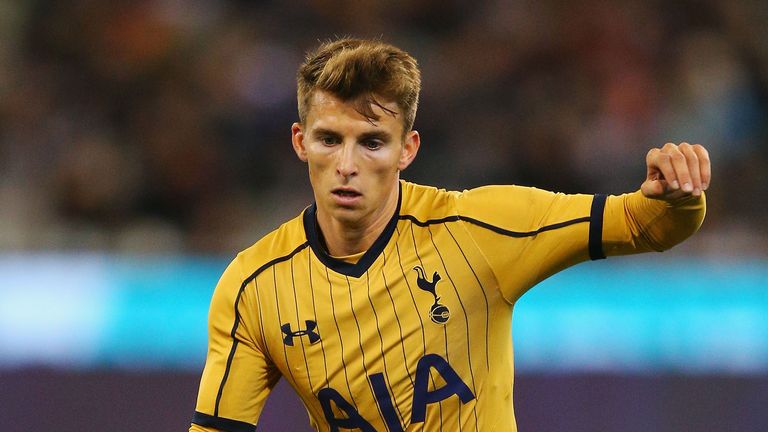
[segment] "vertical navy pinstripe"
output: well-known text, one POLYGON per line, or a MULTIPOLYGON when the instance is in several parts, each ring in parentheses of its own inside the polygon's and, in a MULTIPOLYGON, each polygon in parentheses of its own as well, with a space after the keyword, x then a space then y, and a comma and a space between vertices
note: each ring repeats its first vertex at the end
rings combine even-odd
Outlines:
MULTIPOLYGON (((276 275, 276 266, 273 266, 273 281, 275 300, 278 322, 278 328, 282 325, 282 321, 280 312, 279 301, 279 297, 277 288, 276 275)), ((287 354, 287 348, 286 344, 283 344, 283 348, 286 365, 286 369, 288 370, 290 377, 294 387, 298 387, 298 384, 293 375, 292 370, 287 354)))
POLYGON ((489 305, 487 296, 485 290, 476 273, 474 269, 469 261, 459 243, 451 232, 447 224, 444 225, 446 229, 453 240, 475 278, 482 293, 485 302, 486 314, 485 337, 486 341, 485 345, 486 359, 486 371, 490 370, 489 365, 489 356, 488 352, 489 342, 489 305))
POLYGON ((333 297, 333 289, 327 266, 326 269, 326 276, 329 286, 329 298, 331 303, 332 313, 339 338, 340 348, 340 355, 341 359, 346 383, 349 396, 350 396, 352 407, 353 405, 357 411, 357 408, 354 404, 354 399, 349 382, 346 363, 344 359, 344 347, 343 340, 337 318, 336 314, 335 303, 333 297))
MULTIPOLYGON (((390 381, 388 373, 388 369, 386 359, 384 352, 384 344, 378 317, 377 313, 370 294, 370 278, 367 270, 365 274, 366 276, 367 290, 369 302, 374 315, 377 331, 379 335, 380 343, 380 351, 383 362, 384 370, 384 374, 388 388, 390 388, 389 385, 390 381)), ((397 411, 400 423, 402 424, 404 419, 402 414, 400 411, 398 404, 395 403, 394 406, 397 411)))
MULTIPOLYGON (((307 252, 308 260, 308 274, 310 289, 310 291, 315 319, 317 322, 317 311, 316 307, 314 291, 314 287, 312 281, 312 264, 311 260, 312 252, 307 252)), ((329 381, 328 376, 328 371, 325 351, 322 336, 320 339, 320 343, 323 360, 324 369, 325 375, 325 381, 326 385, 329 381)), ((317 330, 318 334, 323 334, 321 329, 319 323, 317 323, 317 330)))
MULTIPOLYGON (((458 300, 464 316, 466 331, 466 335, 467 357, 471 380, 473 393, 476 397, 477 393, 475 383, 475 379, 472 366, 471 353, 470 331, 467 312, 462 300, 459 292, 445 264, 443 257, 434 241, 433 235, 430 226, 427 226, 426 229, 429 234, 430 240, 437 253, 443 268, 444 269, 458 300)), ((475 429, 478 430, 478 422, 476 410, 476 404, 473 404, 473 412, 475 419, 475 429)), ((461 404, 459 404, 459 413, 461 413, 461 404)), ((441 225, 445 226, 445 222, 441 225)))
MULTIPOLYGON (((299 304, 296 292, 295 280, 293 266, 293 256, 290 260, 291 280, 293 289, 294 299, 294 303, 296 310, 296 319, 297 325, 301 326, 301 322, 299 318, 299 304)), ((300 343, 301 348, 307 374, 307 378, 308 384, 310 389, 313 389, 310 373, 310 371, 306 355, 306 351, 303 343, 300 343)))
MULTIPOLYGON (((414 251, 421 266, 424 268, 424 265, 420 254, 419 254, 414 232, 413 228, 414 224, 412 220, 410 224, 411 238, 412 238, 414 251)), ((443 427, 442 402, 441 400, 438 404, 440 419, 441 431, 443 427)), ((433 388, 435 388, 435 383, 434 378, 430 373, 430 377, 432 384, 433 388)), ((447 335, 445 335, 446 347, 446 361, 447 359, 447 335)))
MULTIPOLYGON (((367 369, 365 357, 365 351, 363 348, 362 339, 362 335, 357 316, 355 310, 352 295, 352 290, 350 282, 348 276, 345 276, 348 288, 349 302, 350 307, 358 333, 358 341, 360 349, 361 357, 361 361, 364 373, 366 377, 370 376, 367 369)), ((369 382, 369 388, 371 391, 372 396, 375 401, 376 398, 375 393, 371 387, 369 382)), ((383 421, 385 416, 380 412, 378 404, 374 403, 379 411, 383 421)), ((351 396, 354 398, 354 395, 351 396)))

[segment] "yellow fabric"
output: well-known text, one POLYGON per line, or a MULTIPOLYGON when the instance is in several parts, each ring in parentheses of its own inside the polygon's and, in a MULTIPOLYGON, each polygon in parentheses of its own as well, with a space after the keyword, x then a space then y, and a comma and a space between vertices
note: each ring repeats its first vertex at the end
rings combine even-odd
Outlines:
POLYGON ((684 198, 673 203, 649 199, 644 196, 638 191, 634 193, 608 197, 604 219, 605 223, 603 233, 603 247, 607 255, 622 255, 643 252, 666 250, 681 242, 697 231, 701 225, 705 216, 706 200, 705 196, 684 198))
MULTIPOLYGON (((511 331, 513 302, 529 288, 556 271, 589 258, 589 228, 594 219, 591 195, 562 195, 519 186, 492 186, 456 193, 402 182, 401 204, 395 230, 373 262, 358 278, 327 267, 309 241, 300 215, 239 254, 224 273, 214 293, 209 316, 209 351, 200 386, 196 411, 216 422, 228 420, 255 426, 267 396, 280 377, 284 377, 304 401, 312 425, 319 431, 331 431, 330 422, 345 422, 352 408, 362 422, 374 431, 516 430, 512 400, 513 366, 511 331), (454 390, 437 403, 427 403, 423 422, 414 420, 425 394, 448 388, 454 390), (333 419, 328 420, 319 396, 331 390, 350 405, 346 408, 325 401, 333 419), (444 360, 461 382, 451 381, 450 373, 428 366, 444 360), (418 392, 418 370, 428 370, 427 390, 418 392), (374 388, 378 377, 391 401, 390 409, 374 388)), ((603 234, 606 253, 616 254, 668 247, 696 230, 703 216, 704 199, 690 200, 671 206, 632 194, 607 198, 603 234)), ((205 432, 217 429, 192 425, 191 432, 205 432)))

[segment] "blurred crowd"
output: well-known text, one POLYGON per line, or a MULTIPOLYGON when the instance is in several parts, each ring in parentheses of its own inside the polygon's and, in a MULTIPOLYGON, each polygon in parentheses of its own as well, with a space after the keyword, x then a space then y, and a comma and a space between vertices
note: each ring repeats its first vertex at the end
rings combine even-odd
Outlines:
POLYGON ((221 0, 0 1, 0 251, 55 250, 214 254, 230 254, 249 245, 312 201, 305 168, 290 148, 290 124, 296 120, 295 72, 306 52, 323 40, 344 35, 382 38, 411 52, 420 61, 424 86, 415 125, 422 137, 421 153, 402 178, 446 188, 466 188, 493 183, 514 183, 567 192, 621 193, 637 189, 645 174, 644 157, 649 148, 671 142, 703 143, 710 150, 715 168, 703 232, 677 253, 768 256, 768 3, 761 0, 711 1, 563 1, 363 0, 227 1, 221 0))

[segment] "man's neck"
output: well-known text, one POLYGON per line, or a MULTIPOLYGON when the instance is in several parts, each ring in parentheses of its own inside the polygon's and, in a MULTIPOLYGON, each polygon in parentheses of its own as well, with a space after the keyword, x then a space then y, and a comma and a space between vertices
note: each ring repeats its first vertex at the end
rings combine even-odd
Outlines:
POLYGON ((396 211, 399 194, 399 188, 388 201, 385 206, 365 220, 354 223, 346 222, 332 217, 319 208, 316 214, 318 226, 322 234, 328 254, 332 256, 345 256, 357 254, 369 249, 384 230, 396 211))
POLYGON ((330 220, 330 226, 324 226, 318 218, 318 223, 324 239, 328 254, 332 256, 344 256, 353 255, 368 250, 379 236, 386 225, 377 224, 366 227, 349 227, 340 223, 335 220, 330 220))

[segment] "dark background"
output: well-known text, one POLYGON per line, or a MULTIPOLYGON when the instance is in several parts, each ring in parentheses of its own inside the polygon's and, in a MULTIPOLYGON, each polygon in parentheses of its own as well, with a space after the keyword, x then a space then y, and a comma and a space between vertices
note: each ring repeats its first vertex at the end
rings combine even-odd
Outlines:
MULTIPOLYGON (((706 223, 698 235, 662 258, 700 257, 712 260, 765 260, 768 253, 768 4, 763 1, 502 1, 419 0, 375 1, 75 0, 71 1, 0 1, 0 253, 92 253, 125 256, 233 256, 312 201, 306 171, 290 149, 290 124, 297 119, 294 76, 306 50, 333 36, 379 37, 411 52, 420 61, 424 84, 416 124, 424 142, 418 158, 403 178, 459 190, 489 183, 514 183, 567 192, 625 192, 637 189, 644 176, 644 157, 649 148, 680 140, 706 145, 715 167, 706 223)), ((558 371, 555 375, 518 371, 514 395, 520 431, 768 431, 768 378, 765 374, 664 372, 644 374, 558 371)), ((80 368, 4 365, 0 358, 0 431, 186 431, 193 409, 200 372, 127 366, 80 368)), ((266 408, 261 431, 307 431, 306 414, 282 382, 266 408)))
POLYGON ((714 174, 706 225, 686 250, 696 254, 767 255, 768 247, 766 227, 768 184, 768 9, 765 1, 515 1, 403 0, 384 2, 370 0, 228 1, 219 0, 3 1, 0 21, 0 250, 106 250, 121 253, 183 253, 232 255, 304 208, 312 198, 304 167, 290 147, 290 124, 297 120, 294 77, 306 51, 337 35, 381 38, 408 50, 420 61, 424 87, 415 126, 424 141, 418 158, 402 177, 443 187, 463 189, 489 183, 524 184, 562 192, 619 193, 636 190, 644 177, 646 151, 667 142, 703 143, 712 155, 714 174))

